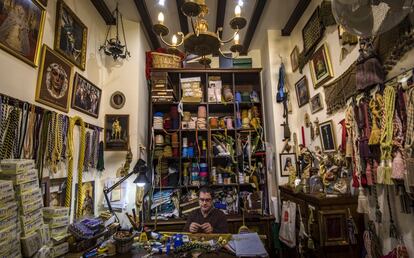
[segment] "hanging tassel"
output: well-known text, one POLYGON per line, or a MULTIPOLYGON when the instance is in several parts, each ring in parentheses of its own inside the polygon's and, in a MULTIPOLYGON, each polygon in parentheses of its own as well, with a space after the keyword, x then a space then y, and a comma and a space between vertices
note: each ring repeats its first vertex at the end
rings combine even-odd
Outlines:
POLYGON ((373 185, 372 174, 371 162, 368 161, 367 163, 366 172, 367 185, 370 186, 372 186, 373 185))
POLYGON ((104 146, 103 141, 100 141, 99 145, 98 154, 98 160, 96 168, 99 171, 103 171, 105 169, 104 164, 104 146))
POLYGON ((389 160, 386 162, 387 166, 385 167, 384 174, 384 179, 383 183, 387 185, 393 185, 393 183, 391 179, 392 171, 392 162, 393 161, 389 160))
POLYGON ((360 213, 368 213, 369 210, 368 199, 365 193, 365 190, 361 187, 359 187, 358 203, 357 212, 360 213))
POLYGON ((380 129, 376 126, 376 123, 375 126, 373 126, 369 140, 369 145, 378 145, 380 141, 381 133, 380 129))
POLYGON ((401 151, 399 150, 397 150, 394 157, 392 165, 392 173, 391 178, 397 180, 401 180, 404 178, 404 174, 406 171, 406 166, 405 162, 402 157, 401 151))
POLYGON ((377 183, 380 184, 384 184, 385 168, 385 161, 383 160, 381 160, 381 162, 377 170, 377 183))

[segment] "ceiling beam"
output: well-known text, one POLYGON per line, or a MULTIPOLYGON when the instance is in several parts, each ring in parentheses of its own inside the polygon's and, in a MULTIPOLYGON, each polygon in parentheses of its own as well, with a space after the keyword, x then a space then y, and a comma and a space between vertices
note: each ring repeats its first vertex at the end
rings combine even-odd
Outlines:
POLYGON ((179 18, 180 25, 181 31, 182 32, 186 35, 189 33, 189 28, 187 18, 182 12, 181 10, 181 6, 184 4, 185 0, 176 0, 177 10, 177 11, 179 18))
POLYGON ((240 55, 246 55, 248 52, 250 45, 259 22, 266 4, 267 0, 256 0, 256 5, 254 10, 246 32, 243 44, 243 50, 240 55))
POLYGON ((307 8, 311 1, 312 0, 299 0, 294 10, 288 20, 286 24, 282 30, 282 36, 290 36, 291 33, 307 8))
POLYGON ((103 19, 105 21, 106 25, 116 25, 116 19, 112 14, 110 10, 106 4, 103 0, 91 0, 92 3, 103 19))
MULTIPOLYGON (((224 29, 224 26, 223 28, 224 23, 226 7, 227 0, 218 0, 217 9, 216 23, 216 27, 215 31, 216 33, 219 27, 220 29, 220 27, 224 29)), ((219 34, 220 38, 222 38, 223 32, 224 31, 220 31, 219 34)))
POLYGON ((137 8, 139 14, 141 18, 142 23, 140 23, 144 25, 144 32, 152 50, 154 50, 161 47, 160 43, 156 34, 154 33, 153 28, 153 24, 150 17, 145 1, 146 0, 134 0, 134 2, 137 8))

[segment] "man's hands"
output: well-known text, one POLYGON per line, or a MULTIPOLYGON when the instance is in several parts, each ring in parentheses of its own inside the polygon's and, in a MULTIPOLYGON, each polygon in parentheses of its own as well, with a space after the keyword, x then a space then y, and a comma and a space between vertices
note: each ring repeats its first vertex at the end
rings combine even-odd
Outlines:
POLYGON ((205 223, 200 225, 200 224, 194 222, 190 224, 189 231, 192 233, 197 233, 199 230, 200 229, 205 233, 211 233, 213 232, 213 228, 210 223, 205 223))

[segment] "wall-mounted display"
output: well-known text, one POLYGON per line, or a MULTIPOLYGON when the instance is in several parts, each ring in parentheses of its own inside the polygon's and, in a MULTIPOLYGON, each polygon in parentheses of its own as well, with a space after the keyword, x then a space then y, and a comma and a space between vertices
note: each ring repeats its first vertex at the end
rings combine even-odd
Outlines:
POLYGON ((99 115, 99 111, 102 92, 100 88, 95 85, 84 77, 76 72, 73 85, 73 93, 71 107, 77 110, 89 115, 97 118, 99 115))
POLYGON ((301 107, 309 102, 309 92, 308 83, 305 75, 299 81, 295 83, 295 87, 297 99, 299 107, 301 107))
POLYGON ((87 40, 87 28, 82 22, 69 7, 65 4, 63 0, 59 0, 57 6, 54 48, 66 58, 82 70, 85 70, 86 62, 87 40))
POLYGON ((44 28, 45 12, 43 8, 34 0, 22 0, 18 1, 14 0, 10 1, 0 0, 0 47, 4 50, 27 63, 35 67, 38 65, 38 59, 40 51, 42 36, 44 28))
POLYGON ((297 46, 295 46, 290 55, 291 64, 292 68, 292 71, 295 72, 299 67, 299 50, 297 46))
MULTIPOLYGON (((95 184, 94 180, 89 182, 84 182, 82 183, 81 192, 82 190, 81 196, 83 196, 82 204, 80 214, 81 217, 89 217, 94 216, 95 198, 95 184)), ((77 199, 78 195, 75 195, 75 207, 77 207, 77 203, 78 201, 77 199)), ((75 187, 75 191, 77 194, 78 190, 78 184, 76 184, 75 187)))
POLYGON ((283 177, 288 177, 291 173, 292 171, 296 171, 297 162, 295 153, 281 153, 279 154, 280 168, 280 176, 283 177))
POLYGON ((322 97, 320 93, 318 93, 310 99, 310 103, 311 109, 312 114, 313 114, 323 109, 323 106, 322 97))
POLYGON ((62 57, 44 44, 42 51, 42 57, 38 77, 36 92, 36 101, 55 108, 68 113, 70 95, 71 89, 70 80, 73 68, 73 66, 62 57))
POLYGON ((118 109, 120 109, 125 105, 126 99, 125 95, 121 92, 119 91, 115 91, 111 96, 110 100, 110 104, 113 108, 118 109))
POLYGON ((330 120, 319 124, 319 130, 321 141, 322 148, 324 152, 335 152, 336 150, 336 142, 334 132, 333 124, 332 120, 330 120))
POLYGON ((310 62, 310 69, 314 88, 317 88, 327 81, 333 77, 333 71, 329 55, 328 49, 326 44, 324 44, 317 50, 316 50, 310 62))
POLYGON ((129 115, 107 114, 105 117, 105 128, 104 132, 105 146, 105 150, 110 151, 124 151, 128 150, 129 140, 129 115))
POLYGON ((320 19, 320 10, 318 6, 302 30, 302 34, 304 47, 304 53, 307 54, 321 39, 323 35, 324 31, 324 27, 320 19))

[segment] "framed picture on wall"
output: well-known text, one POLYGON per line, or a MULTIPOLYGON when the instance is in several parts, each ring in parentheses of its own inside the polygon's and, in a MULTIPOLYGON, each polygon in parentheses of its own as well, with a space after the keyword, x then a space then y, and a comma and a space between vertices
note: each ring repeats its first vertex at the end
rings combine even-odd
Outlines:
POLYGON ((42 36, 44 30, 45 16, 46 13, 39 3, 34 0, 24 0, 16 1, 0 0, 0 48, 34 67, 38 66, 38 60, 41 46, 42 36))
POLYGON ((309 92, 308 83, 305 75, 299 81, 295 83, 295 87, 297 99, 299 107, 301 107, 309 102, 309 92))
POLYGON ((299 67, 299 51, 297 46, 295 46, 290 55, 291 64, 292 68, 292 71, 295 72, 299 67))
POLYGON ((41 103, 68 113, 71 88, 70 82, 73 66, 57 53, 44 44, 42 51, 42 57, 38 75, 35 100, 41 103))
POLYGON ((318 93, 310 99, 310 103, 311 109, 312 114, 313 114, 323 109, 322 97, 320 93, 318 93))
POLYGON ((316 50, 310 62, 310 70, 313 83, 315 89, 322 85, 327 81, 333 77, 333 71, 331 63, 327 46, 327 44, 323 44, 318 50, 316 50))
MULTIPOLYGON (((81 217, 93 217, 94 215, 95 199, 95 183, 94 181, 90 181, 88 182, 83 182, 82 185, 81 192, 82 190, 81 196, 83 196, 83 199, 81 203, 81 212, 80 210, 81 217)), ((78 203, 78 194, 75 194, 75 209, 77 209, 78 203)), ((78 193, 78 184, 76 184, 75 187, 75 193, 78 193)))
POLYGON ((98 119, 101 97, 102 93, 101 89, 88 80, 80 74, 76 72, 73 82, 73 91, 71 107, 79 111, 94 117, 98 119))
POLYGON ((280 168, 280 176, 283 177, 288 177, 291 173, 292 171, 296 171, 297 162, 295 153, 281 153, 279 154, 280 168))
POLYGON ((113 114, 106 114, 105 117, 105 125, 104 134, 105 150, 110 151, 124 151, 128 150, 129 142, 129 115, 113 114))
POLYGON ((336 150, 336 142, 334 133, 334 129, 332 120, 330 120, 319 124, 319 130, 322 148, 323 152, 335 152, 336 150))
POLYGON ((67 59, 82 70, 85 70, 86 62, 87 40, 87 28, 71 9, 67 6, 63 0, 58 0, 56 14, 56 20, 55 33, 54 48, 67 59))

